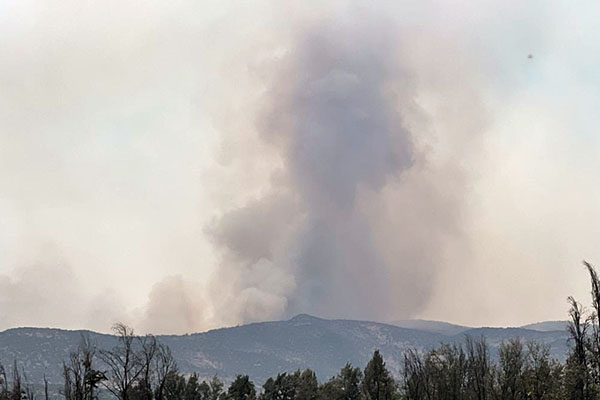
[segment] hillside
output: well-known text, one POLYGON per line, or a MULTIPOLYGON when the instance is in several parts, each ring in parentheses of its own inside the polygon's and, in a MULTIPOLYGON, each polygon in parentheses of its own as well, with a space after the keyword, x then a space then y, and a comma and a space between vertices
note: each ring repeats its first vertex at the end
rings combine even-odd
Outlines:
MULTIPOLYGON (((496 348, 502 341, 512 337, 520 337, 526 340, 536 340, 550 345, 553 357, 564 360, 567 348, 567 333, 563 331, 539 331, 520 328, 470 328, 453 335, 400 327, 382 323, 348 320, 328 320, 305 315, 299 315, 289 320, 257 323, 187 335, 159 335, 159 340, 170 346, 182 372, 187 373, 196 372, 207 377, 216 374, 227 380, 239 373, 247 373, 260 385, 270 376, 282 371, 288 371, 310 367, 317 372, 319 379, 324 380, 333 375, 347 362, 363 367, 375 349, 380 349, 393 373, 399 374, 404 349, 411 347, 426 349, 444 342, 463 341, 466 334, 476 336, 485 335, 491 347, 496 348)), ((86 334, 102 348, 112 347, 117 342, 113 336, 86 331, 72 331, 38 328, 18 328, 0 332, 0 359, 7 365, 15 358, 22 364, 30 381, 41 382, 45 373, 52 383, 61 383, 61 362, 79 342, 82 334, 86 334)))
POLYGON ((522 326, 521 328, 533 330, 544 331, 562 331, 566 330, 568 325, 568 321, 544 321, 542 322, 534 323, 522 326))
POLYGON ((393 321, 389 324, 404 328, 413 329, 443 334, 453 336, 464 332, 471 328, 464 326, 458 325, 445 322, 428 320, 418 319, 410 319, 406 320, 393 321))

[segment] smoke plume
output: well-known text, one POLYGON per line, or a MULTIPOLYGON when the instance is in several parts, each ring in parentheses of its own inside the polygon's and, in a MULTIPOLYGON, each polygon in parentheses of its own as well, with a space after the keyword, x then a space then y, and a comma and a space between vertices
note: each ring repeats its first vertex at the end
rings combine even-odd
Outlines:
MULTIPOLYGON (((442 158, 436 166, 425 143, 431 139, 429 116, 418 104, 417 95, 422 89, 418 80, 437 77, 419 75, 404 32, 383 16, 356 13, 338 15, 299 27, 291 36, 289 47, 259 67, 273 72, 262 78, 264 87, 254 127, 259 140, 269 145, 280 161, 271 186, 251 202, 222 215, 209 230, 222 253, 222 268, 232 276, 231 302, 243 304, 236 319, 249 321, 307 312, 328 317, 346 317, 385 320, 415 316, 427 304, 437 275, 444 266, 444 256, 449 238, 462 235, 459 219, 464 208, 460 201, 465 195, 465 173, 442 158)), ((484 116, 475 93, 469 93, 465 72, 456 75, 454 102, 471 102, 472 111, 478 111, 467 127, 449 119, 444 133, 458 150, 452 157, 466 157, 460 147, 469 147, 472 152, 484 129, 484 116)), ((422 37, 421 47, 432 46, 422 37)), ((450 89, 439 86, 438 92, 450 89)))

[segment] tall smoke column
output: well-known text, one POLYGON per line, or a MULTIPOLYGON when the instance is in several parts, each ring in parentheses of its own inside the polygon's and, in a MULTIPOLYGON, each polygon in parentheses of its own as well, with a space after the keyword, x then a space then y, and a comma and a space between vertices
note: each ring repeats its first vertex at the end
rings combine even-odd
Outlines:
MULTIPOLYGON (((403 63, 399 32, 381 19, 355 15, 310 25, 296 32, 293 45, 271 66, 277 72, 267 78, 264 102, 257 126, 261 139, 272 146, 282 161, 282 171, 277 171, 270 191, 242 207, 225 214, 210 230, 223 252, 223 268, 233 281, 229 300, 223 303, 243 322, 305 312, 330 317, 370 318, 382 320, 413 315, 427 304, 434 282, 432 277, 441 265, 443 235, 454 228, 457 202, 444 194, 436 179, 454 178, 449 175, 432 177, 423 172, 424 155, 416 152, 413 135, 403 117, 410 112, 414 113, 415 84, 413 76, 403 63)), ((459 194, 461 186, 452 189, 459 194)))
POLYGON ((386 33, 369 24, 356 26, 346 21, 349 26, 332 25, 313 27, 290 56, 290 66, 284 69, 272 88, 273 109, 268 113, 265 134, 272 140, 282 142, 281 148, 294 192, 300 197, 306 212, 305 225, 296 242, 295 276, 298 280, 298 292, 291 307, 333 317, 346 307, 354 316, 377 317, 377 306, 389 302, 388 295, 391 289, 386 272, 391 266, 385 264, 373 246, 370 226, 356 200, 360 189, 379 191, 391 174, 398 173, 410 165, 411 149, 410 138, 394 108, 394 95, 412 95, 407 93, 385 93, 391 77, 401 72, 393 61, 394 51, 388 47, 386 33))

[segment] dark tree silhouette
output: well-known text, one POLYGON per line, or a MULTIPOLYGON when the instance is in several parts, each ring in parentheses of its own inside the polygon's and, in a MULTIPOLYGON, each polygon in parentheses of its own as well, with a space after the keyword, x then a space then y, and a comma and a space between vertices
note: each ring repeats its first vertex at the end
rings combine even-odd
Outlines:
POLYGON ((364 379, 362 385, 362 390, 367 400, 390 400, 394 398, 395 392, 395 383, 391 375, 387 369, 383 358, 378 350, 376 350, 373 355, 372 359, 368 363, 364 372, 364 379))
POLYGON ((228 400, 256 400, 256 391, 254 383, 250 380, 248 375, 238 375, 229 387, 226 398, 228 400))
MULTIPOLYGON (((98 385, 106 379, 103 372, 94 368, 94 360, 96 353, 96 348, 87 336, 82 336, 81 342, 76 351, 70 353, 68 361, 63 363, 64 391, 65 400, 95 400, 97 396, 98 385)), ((46 390, 47 388, 47 380, 46 382, 46 390)))
POLYGON ((131 400, 132 390, 136 381, 143 371, 143 364, 134 347, 135 342, 135 338, 133 330, 122 323, 118 323, 113 326, 113 330, 119 342, 117 346, 110 350, 102 350, 99 354, 101 359, 108 369, 106 375, 107 379, 101 383, 106 389, 120 400, 131 400))

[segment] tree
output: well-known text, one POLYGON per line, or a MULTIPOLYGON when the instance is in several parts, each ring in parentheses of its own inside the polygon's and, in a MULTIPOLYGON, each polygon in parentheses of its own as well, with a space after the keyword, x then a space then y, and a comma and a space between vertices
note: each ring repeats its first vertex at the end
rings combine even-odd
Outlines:
POLYGON ((9 390, 7 374, 5 369, 2 363, 0 361, 0 400, 5 400, 9 399, 9 390))
POLYGON ((186 386, 186 382, 185 377, 175 371, 168 372, 165 382, 163 392, 163 396, 164 400, 183 400, 185 395, 186 386))
POLYGON ((465 390, 467 379, 467 362, 465 354, 461 346, 445 344, 442 344, 439 348, 431 350, 426 354, 424 362, 425 372, 429 378, 425 381, 428 385, 426 392, 434 398, 443 399, 457 399, 462 398, 465 390))
POLYGON ((35 400, 35 397, 33 387, 28 381, 24 369, 20 372, 18 368, 17 360, 15 359, 13 363, 12 374, 12 385, 9 387, 6 371, 0 362, 0 400, 35 400))
POLYGON ((256 392, 254 383, 250 380, 248 375, 238 375, 229 387, 227 394, 227 400, 254 400, 256 397, 256 392))
POLYGON ((589 366, 588 370, 590 382, 590 386, 593 385, 596 389, 600 388, 600 329, 599 325, 600 307, 600 280, 595 269, 590 263, 583 261, 583 263, 589 273, 591 286, 592 310, 587 319, 589 323, 589 328, 591 332, 586 342, 588 357, 588 362, 589 366))
POLYGON ((362 372, 359 368, 355 368, 348 362, 340 371, 337 375, 321 386, 319 390, 320 398, 324 400, 359 400, 364 398, 361 389, 362 372))
POLYGON ((362 385, 362 389, 363 393, 368 400, 390 400, 394 398, 395 392, 395 385, 394 381, 386 367, 379 350, 376 350, 373 355, 372 359, 368 362, 364 372, 364 379, 362 385))
POLYGON ((12 378, 12 388, 10 394, 10 398, 13 400, 20 400, 24 398, 25 393, 22 382, 21 375, 18 369, 17 362, 15 359, 13 363, 12 378))
POLYGON ((562 369, 561 365, 554 360, 550 360, 550 350, 549 346, 531 341, 527 343, 527 353, 523 380, 527 399, 535 400, 558 399, 561 393, 562 369))
POLYGON ((103 381, 103 385, 106 389, 120 400, 132 400, 132 389, 139 376, 143 371, 144 366, 134 348, 135 338, 133 330, 122 323, 118 323, 113 326, 113 331, 117 337, 118 341, 118 345, 111 350, 104 350, 99 353, 101 359, 108 368, 107 375, 107 380, 103 381))
POLYGON ((337 380, 335 376, 328 381, 322 384, 319 390, 319 399, 324 400, 338 400, 343 398, 343 393, 342 389, 337 380))
POLYGON ((590 376, 587 359, 586 344, 587 333, 589 328, 589 322, 584 316, 584 309, 573 297, 569 297, 568 300, 571 306, 569 312, 570 320, 568 326, 568 330, 570 334, 570 339, 573 344, 567 359, 565 371, 565 381, 566 389, 571 400, 586 400, 592 398, 591 391, 589 386, 590 376))
POLYGON ((294 400, 296 395, 300 373, 301 372, 297 371, 293 374, 279 373, 275 379, 271 378, 268 379, 263 386, 263 392, 259 398, 262 400, 294 400))
POLYGON ((424 365, 423 357, 414 349, 407 349, 404 354, 404 395, 407 400, 414 400, 430 398, 429 391, 429 378, 424 365))
POLYGON ((49 383, 47 378, 45 374, 43 378, 44 384, 44 398, 45 400, 49 400, 49 383))
POLYGON ((315 372, 310 369, 305 369, 300 375, 298 381, 297 394, 296 392, 295 400, 318 400, 318 392, 319 386, 317 378, 315 372))
POLYGON ((146 336, 138 338, 139 346, 138 359, 140 364, 141 372, 132 390, 132 394, 131 396, 133 400, 153 400, 153 376, 155 371, 154 366, 154 362, 158 352, 159 348, 156 338, 151 335, 146 335, 146 336))
POLYGON ((499 356, 499 361, 498 381, 500 397, 507 400, 521 400, 526 398, 526 393, 523 380, 523 374, 525 363, 525 357, 522 342, 518 339, 512 339, 501 344, 498 352, 499 356))
POLYGON ((358 368, 354 368, 351 363, 347 363, 341 370, 337 377, 340 383, 342 389, 343 395, 338 400, 357 400, 361 399, 362 395, 360 389, 361 382, 362 376, 362 371, 358 368))
POLYGON ((205 381, 203 380, 198 387, 198 393, 200 397, 200 399, 205 400, 209 398, 210 397, 211 389, 210 385, 205 381))
POLYGON ((493 390, 493 369, 489 353, 489 349, 483 335, 478 339, 474 339, 467 335, 465 343, 467 358, 467 385, 466 390, 468 398, 479 400, 486 400, 490 398, 493 390))
POLYGON ((171 375, 172 373, 177 372, 177 365, 169 347, 162 344, 158 344, 156 349, 155 360, 156 385, 154 392, 156 400, 163 400, 167 380, 171 375))
POLYGON ((200 390, 200 386, 197 374, 193 373, 188 379, 186 385, 184 396, 184 400, 203 400, 200 390))
MULTIPOLYGON (((64 394, 66 400, 95 400, 97 396, 98 385, 106 379, 104 372, 94 369, 94 363, 96 352, 96 347, 87 336, 82 336, 81 342, 76 351, 70 353, 68 362, 63 362, 64 394)), ((45 380, 46 387, 47 392, 47 380, 45 380)))

